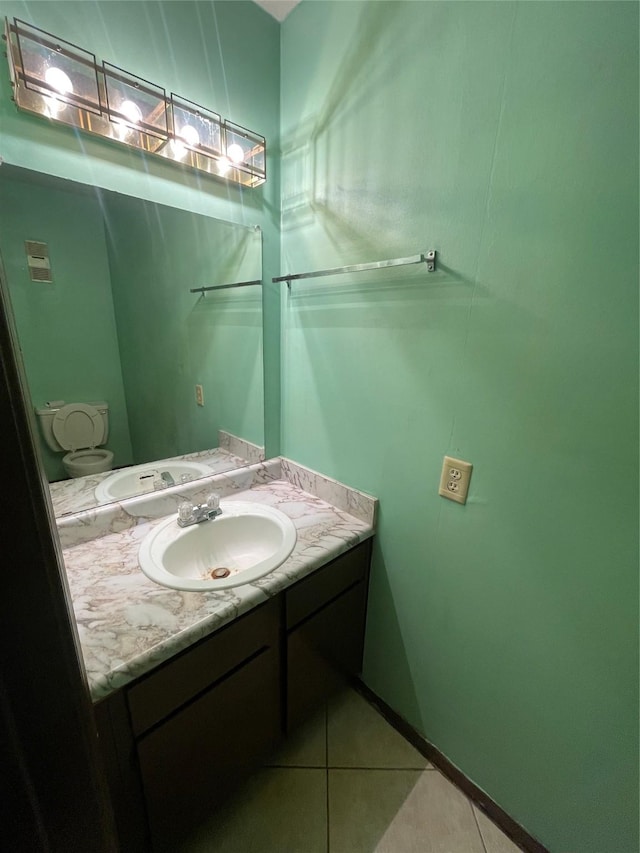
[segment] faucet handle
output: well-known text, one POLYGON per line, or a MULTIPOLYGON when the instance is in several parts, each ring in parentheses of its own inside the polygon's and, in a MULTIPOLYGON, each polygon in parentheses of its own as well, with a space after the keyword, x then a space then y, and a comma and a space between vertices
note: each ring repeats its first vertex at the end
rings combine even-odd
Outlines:
POLYGON ((153 489, 157 491, 158 490, 162 490, 167 488, 168 484, 162 476, 157 476, 153 481, 153 489))
POLYGON ((208 509, 215 511, 219 509, 220 497, 219 493, 213 492, 207 496, 206 502, 208 509))
POLYGON ((193 517, 194 511, 194 506, 190 501, 186 501, 179 504, 178 509, 178 520, 184 522, 189 521, 193 517))

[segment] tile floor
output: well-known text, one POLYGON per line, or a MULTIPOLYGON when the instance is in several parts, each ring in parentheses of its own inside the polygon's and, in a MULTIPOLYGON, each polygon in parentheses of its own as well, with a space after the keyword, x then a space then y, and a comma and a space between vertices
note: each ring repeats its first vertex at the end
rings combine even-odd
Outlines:
POLYGON ((434 768, 358 694, 348 689, 329 702, 316 717, 291 736, 283 748, 237 792, 234 798, 207 824, 196 828, 179 853, 519 853, 519 849, 468 800, 459 790, 434 768))

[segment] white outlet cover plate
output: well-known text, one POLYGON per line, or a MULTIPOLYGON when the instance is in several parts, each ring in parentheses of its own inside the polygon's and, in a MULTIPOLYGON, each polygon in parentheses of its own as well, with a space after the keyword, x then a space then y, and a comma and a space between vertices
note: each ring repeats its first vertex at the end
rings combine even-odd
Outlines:
POLYGON ((439 495, 451 500, 462 504, 466 503, 473 464, 453 457, 446 456, 444 457, 439 488, 439 495))

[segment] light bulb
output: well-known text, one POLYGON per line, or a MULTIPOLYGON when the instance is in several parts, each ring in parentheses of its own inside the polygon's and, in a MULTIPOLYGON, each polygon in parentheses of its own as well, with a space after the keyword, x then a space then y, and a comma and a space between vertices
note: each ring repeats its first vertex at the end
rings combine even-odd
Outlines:
POLYGON ((180 140, 176 139, 172 139, 170 143, 174 159, 181 160, 185 157, 187 150, 184 144, 180 140))
MULTIPOLYGON (((129 100, 125 100, 119 105, 119 110, 126 118, 128 122, 135 125, 142 120, 142 112, 135 102, 129 100)), ((112 121, 115 126, 114 131, 119 140, 124 142, 131 131, 124 119, 113 116, 112 121)))
MULTIPOLYGON (((73 86, 71 81, 67 74, 57 67, 49 67, 45 72, 45 82, 62 95, 68 94, 73 92, 73 86)), ((48 115, 54 119, 67 104, 59 98, 53 95, 44 95, 44 100, 47 106, 48 115)))
POLYGON ((189 125, 185 125, 179 133, 178 135, 190 146, 195 146, 199 145, 200 141, 199 135, 196 129, 189 125))
POLYGON ((233 163, 238 164, 242 163, 244 159, 244 150, 238 143, 234 143, 227 147, 227 154, 230 159, 233 163))
POLYGON ((50 86, 55 89, 61 94, 73 93, 73 86, 71 80, 65 72, 56 67, 49 67, 45 73, 45 82, 50 86))
POLYGON ((185 125, 178 133, 176 138, 171 141, 173 155, 176 160, 181 160, 185 157, 187 150, 184 143, 190 146, 197 146, 200 142, 199 135, 195 128, 189 125, 185 125))
POLYGON ((132 124, 138 124, 142 119, 142 112, 135 102, 127 100, 121 103, 119 110, 132 124))
POLYGON ((228 158, 223 156, 218 160, 217 167, 219 175, 224 176, 228 173, 230 169, 232 164, 228 158))
POLYGON ((46 105, 46 114, 51 118, 56 118, 59 112, 67 106, 57 96, 44 95, 43 97, 46 105))

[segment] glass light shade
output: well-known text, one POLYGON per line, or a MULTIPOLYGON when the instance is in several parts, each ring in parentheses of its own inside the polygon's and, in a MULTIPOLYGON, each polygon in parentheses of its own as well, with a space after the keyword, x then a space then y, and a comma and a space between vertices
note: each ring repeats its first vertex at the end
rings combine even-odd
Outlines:
POLYGON ((169 136, 167 116, 167 100, 165 90, 104 61, 103 68, 107 113, 113 127, 113 137, 122 142, 154 153, 165 143, 169 136))
POLYGON ((94 55, 27 23, 14 18, 12 23, 5 19, 8 61, 15 102, 19 108, 98 136, 153 154, 224 180, 248 187, 258 186, 266 181, 265 138, 223 119, 218 114, 173 94, 168 99, 164 89, 107 62, 98 65, 94 55))
POLYGON ((256 186, 266 181, 265 152, 266 145, 264 137, 256 134, 238 125, 225 121, 223 125, 222 165, 226 172, 224 176, 249 186, 256 186))
POLYGON ((221 153, 221 116, 185 99, 180 98, 172 92, 170 102, 170 128, 173 139, 173 147, 176 153, 184 156, 187 150, 194 153, 210 157, 219 157, 221 153))
POLYGON ((13 25, 7 25, 7 50, 16 102, 21 108, 51 117, 56 117, 64 110, 69 113, 63 120, 82 127, 78 116, 70 115, 74 108, 98 115, 102 112, 96 63, 94 55, 25 22, 14 18, 13 25))

